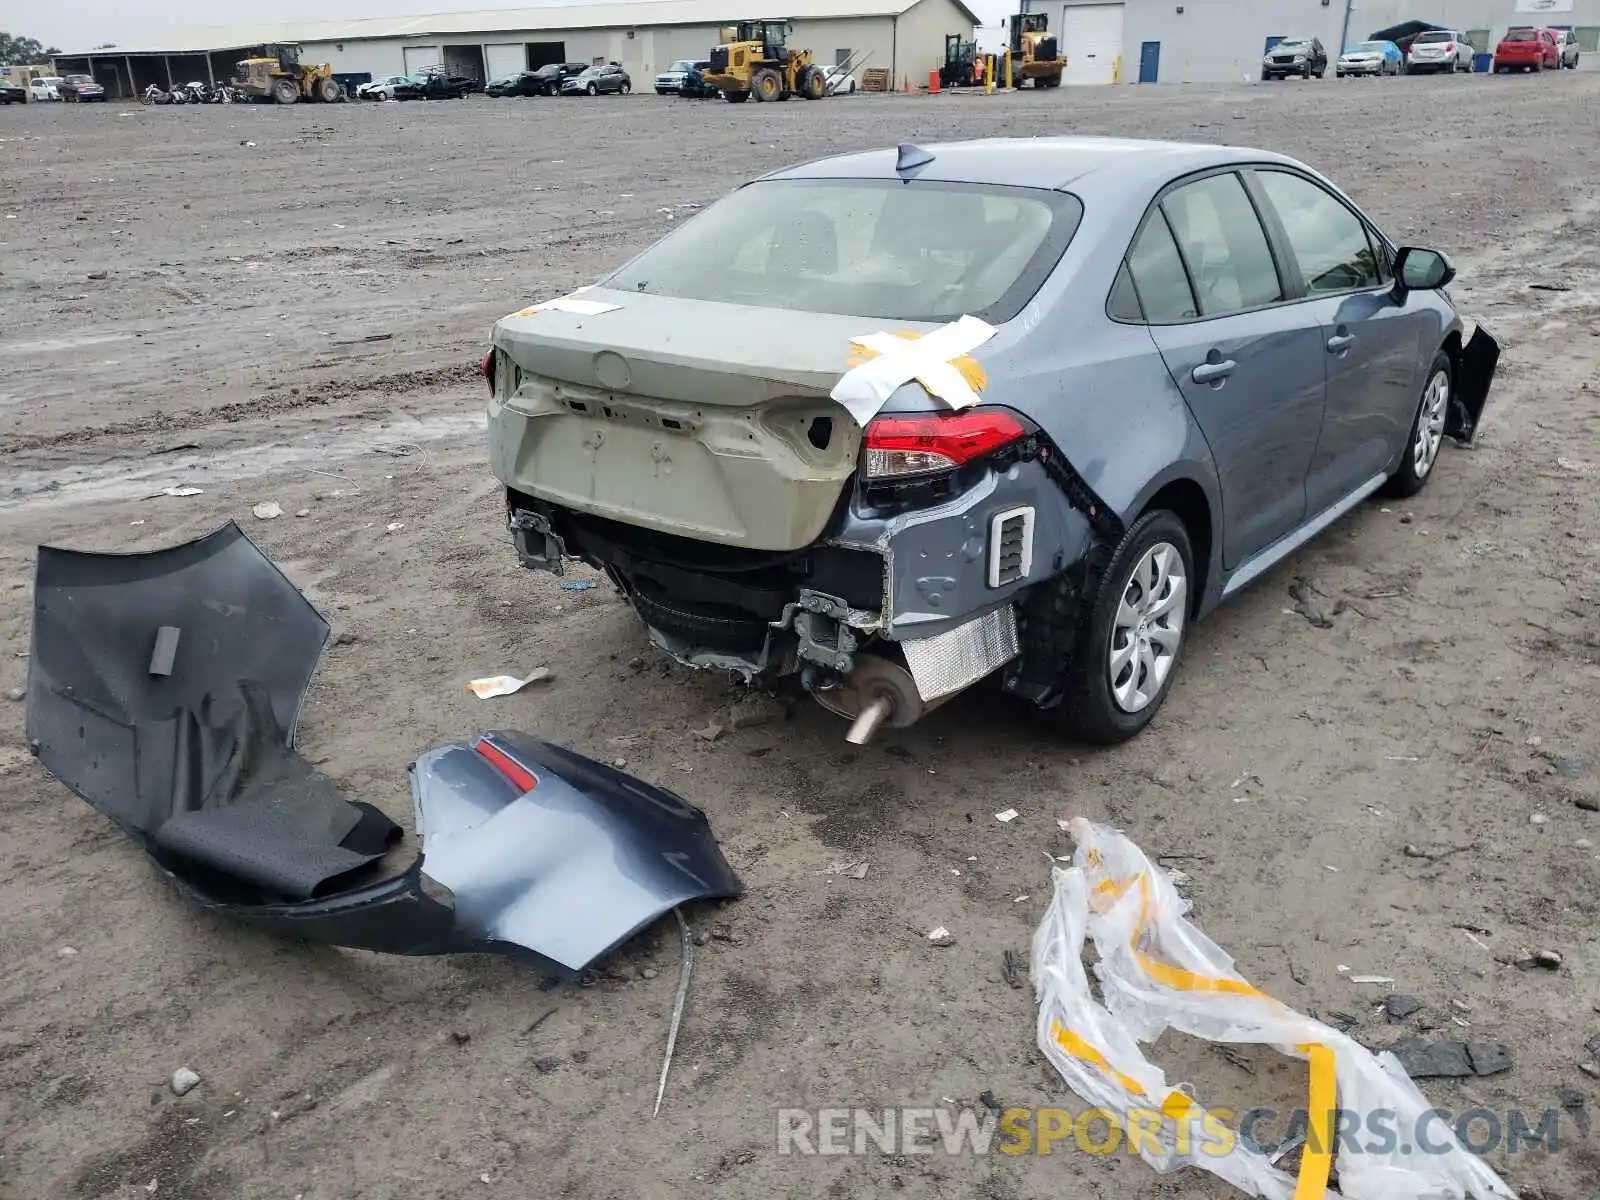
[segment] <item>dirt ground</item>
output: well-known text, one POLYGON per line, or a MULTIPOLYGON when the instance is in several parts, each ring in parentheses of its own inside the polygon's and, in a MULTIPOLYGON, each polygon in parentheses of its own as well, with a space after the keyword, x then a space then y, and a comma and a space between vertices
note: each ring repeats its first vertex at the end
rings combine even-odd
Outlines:
MULTIPOLYGON (((1035 1050, 1031 991, 1005 982, 1001 954, 1026 951, 1049 890, 1048 857, 1071 851, 1057 817, 1109 820, 1187 874, 1198 922, 1263 989, 1383 1047, 1422 1027, 1508 1047, 1509 1073, 1422 1085, 1440 1108, 1560 1113, 1558 1153, 1487 1155, 1524 1197, 1593 1197, 1600 1156, 1583 1135, 1600 1083, 1578 1069, 1600 1024, 1600 816, 1577 805, 1600 796, 1600 203, 1600 75, 836 99, 746 107, 636 97, 296 108, 27 106, 0 117, 0 691, 25 685, 34 546, 157 549, 238 519, 345 636, 327 650, 300 724, 301 747, 350 792, 410 823, 404 766, 424 747, 486 727, 524 727, 673 788, 704 808, 749 895, 690 915, 706 931, 664 1110, 649 1118, 679 960, 670 921, 625 948, 595 987, 548 986, 525 968, 488 958, 409 960, 280 944, 196 914, 123 836, 35 766, 23 748, 23 704, 0 701, 0 1195, 26 1197, 777 1196, 1222 1197, 1237 1193, 1194 1171, 1163 1178, 1126 1154, 779 1156, 774 1117, 781 1106, 1078 1105, 1035 1050), (1412 503, 1365 505, 1198 628, 1176 690, 1147 734, 1116 751, 1091 752, 980 696, 858 751, 819 707, 706 744, 691 735, 729 696, 726 680, 665 666, 609 587, 571 592, 516 566, 486 463, 476 362, 498 315, 594 279, 736 182, 797 159, 898 140, 1067 132, 1162 136, 1269 146, 1328 170, 1397 235, 1455 255, 1458 303, 1502 337, 1506 355, 1477 446, 1445 450, 1437 480, 1412 503), (464 680, 544 664, 555 682, 496 702, 475 701, 464 680), (1290 610, 1297 576, 1349 605, 1324 630, 1290 610), (1427 1007, 1392 1024, 1363 973, 1388 976, 1427 1007), (1512 960, 1548 948, 1560 969, 1518 970, 1512 960), (204 1081, 181 1099, 166 1084, 186 1064, 204 1081), (825 874, 838 860, 869 862, 862 880, 825 874), (270 498, 285 515, 258 521, 250 506, 270 498), (177 483, 204 494, 146 499, 177 483)), ((1159 1055, 1211 1105, 1303 1105, 1302 1064, 1178 1042, 1159 1055)))

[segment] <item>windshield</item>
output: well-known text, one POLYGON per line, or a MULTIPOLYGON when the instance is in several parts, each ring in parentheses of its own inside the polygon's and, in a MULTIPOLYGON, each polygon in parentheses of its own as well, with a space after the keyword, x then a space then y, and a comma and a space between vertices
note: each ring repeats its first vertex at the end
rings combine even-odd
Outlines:
POLYGON ((778 309, 912 321, 949 321, 968 314, 992 321, 1010 320, 1033 295, 1067 246, 1082 216, 1081 202, 1068 194, 1037 189, 890 180, 778 180, 754 183, 728 196, 604 281, 607 288, 687 299, 717 301, 778 309))
POLYGON ((1414 40, 1414 44, 1436 42, 1450 42, 1455 40, 1454 35, 1448 31, 1430 31, 1419 34, 1414 40))
POLYGON ((1280 42, 1275 46, 1275 50, 1282 51, 1305 50, 1309 48, 1309 41, 1305 39, 1287 39, 1280 42))
POLYGON ((694 63, 688 60, 678 60, 669 68, 669 72, 686 73, 693 69, 694 63))
POLYGON ((1377 42, 1365 42, 1358 44, 1355 48, 1356 51, 1367 52, 1384 52, 1387 43, 1377 42))

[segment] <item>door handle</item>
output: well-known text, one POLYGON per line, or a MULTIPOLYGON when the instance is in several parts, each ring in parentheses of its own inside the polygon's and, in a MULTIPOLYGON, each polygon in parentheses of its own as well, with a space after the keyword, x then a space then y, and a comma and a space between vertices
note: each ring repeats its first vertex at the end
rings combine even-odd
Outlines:
POLYGON ((1205 361, 1192 369, 1191 378, 1196 384, 1219 384, 1234 372, 1236 365, 1235 360, 1205 361))
POLYGON ((1326 343, 1328 351, 1334 353, 1342 353, 1354 343, 1355 337, 1351 334, 1337 334, 1330 337, 1326 343))

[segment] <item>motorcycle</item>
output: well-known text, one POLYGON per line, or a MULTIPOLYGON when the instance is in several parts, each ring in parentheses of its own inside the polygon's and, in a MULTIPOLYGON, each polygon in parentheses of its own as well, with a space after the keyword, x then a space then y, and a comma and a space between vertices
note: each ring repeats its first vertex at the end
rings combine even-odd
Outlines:
POLYGON ((142 104, 147 106, 154 105, 164 105, 172 102, 171 96, 156 84, 150 84, 142 93, 140 99, 142 104))
POLYGON ((199 104, 208 102, 210 98, 209 90, 204 83, 197 81, 191 81, 181 89, 187 103, 199 104))

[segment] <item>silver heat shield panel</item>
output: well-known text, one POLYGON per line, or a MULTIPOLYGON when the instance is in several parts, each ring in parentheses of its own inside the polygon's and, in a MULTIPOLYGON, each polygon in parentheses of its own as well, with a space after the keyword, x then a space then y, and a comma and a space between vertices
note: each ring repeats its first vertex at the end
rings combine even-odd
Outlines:
POLYGON ((909 670, 924 701, 930 701, 962 690, 1007 663, 1019 653, 1017 622, 1014 607, 1007 605, 939 635, 899 643, 909 670))

